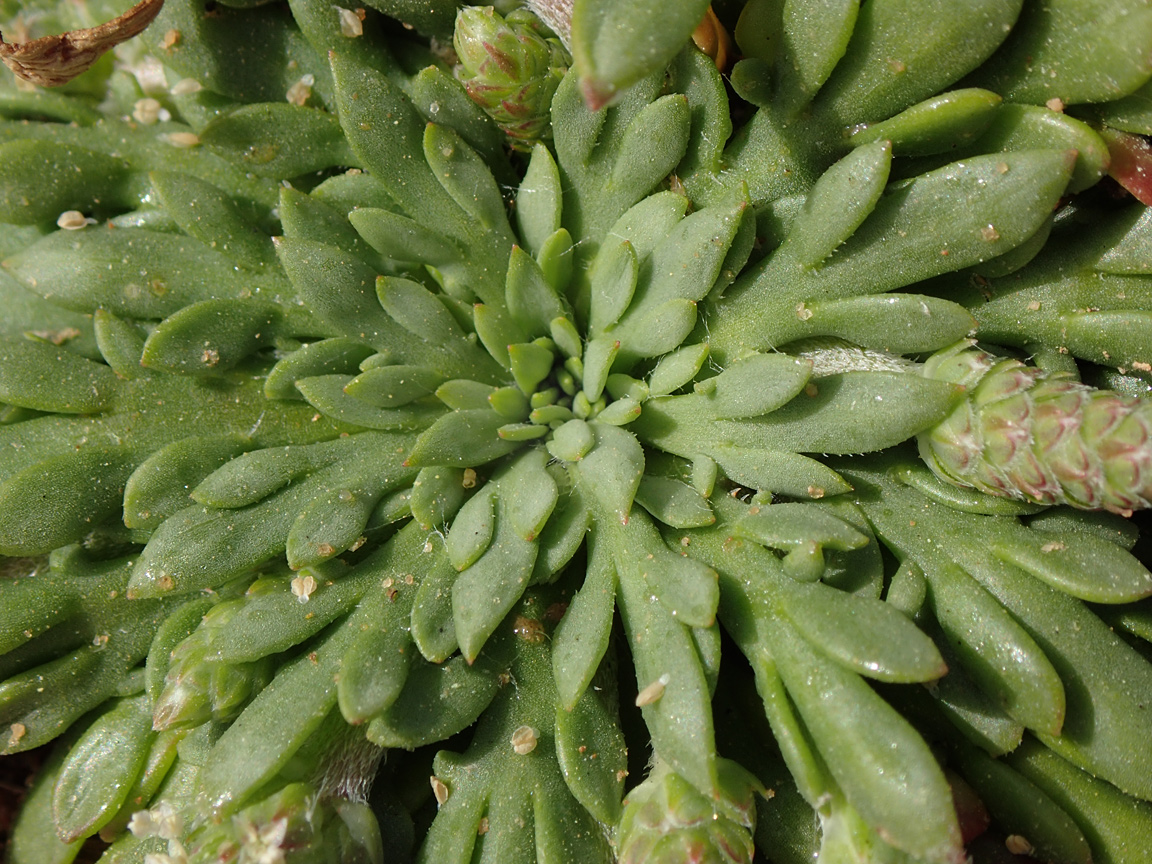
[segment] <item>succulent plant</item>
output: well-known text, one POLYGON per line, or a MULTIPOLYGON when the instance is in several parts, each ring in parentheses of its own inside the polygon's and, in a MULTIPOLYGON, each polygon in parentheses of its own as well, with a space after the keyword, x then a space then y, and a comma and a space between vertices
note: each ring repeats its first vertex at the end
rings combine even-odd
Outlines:
MULTIPOLYGON (((1022 854, 1061 864, 1140 862, 1152 846, 1151 577, 1137 532, 1152 460, 1152 226, 1139 177, 1151 77, 1152 13, 1139 0, 902 0, 535 2, 527 9, 387 0, 366 7, 169 0, 149 29, 58 91, 0 78, 0 731, 4 754, 50 747, 9 839, 8 861, 67 863, 97 834, 103 862, 721 862, 948 864, 1022 854)), ((10 42, 116 19, 117 4, 45 2, 22 13, 0 2, 10 42)))

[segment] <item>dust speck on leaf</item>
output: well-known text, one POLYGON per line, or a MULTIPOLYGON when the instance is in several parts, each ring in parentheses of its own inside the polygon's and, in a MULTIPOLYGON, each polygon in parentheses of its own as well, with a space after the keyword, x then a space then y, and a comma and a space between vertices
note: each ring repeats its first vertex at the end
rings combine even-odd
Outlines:
POLYGON ((450 794, 447 785, 439 778, 434 775, 430 776, 430 784, 438 807, 442 807, 448 800, 450 794))
POLYGON ((297 598, 300 603, 307 603, 310 597, 317 587, 317 583, 315 579, 311 574, 306 575, 298 575, 291 580, 291 591, 297 598))
POLYGON ((665 673, 656 680, 644 687, 638 694, 635 700, 636 707, 642 707, 652 704, 661 699, 664 694, 667 685, 670 681, 670 675, 665 673))
POLYGON ((511 740, 514 752, 519 755, 526 755, 532 752, 536 747, 538 740, 538 732, 530 726, 523 725, 514 730, 511 740))

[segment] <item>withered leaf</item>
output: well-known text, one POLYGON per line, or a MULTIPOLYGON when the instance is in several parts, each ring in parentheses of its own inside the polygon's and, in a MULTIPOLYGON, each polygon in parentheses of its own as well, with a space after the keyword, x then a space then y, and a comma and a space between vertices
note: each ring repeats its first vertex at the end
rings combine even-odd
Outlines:
POLYGON ((45 87, 59 86, 73 79, 88 69, 107 51, 142 32, 152 22, 163 6, 164 0, 142 0, 127 12, 111 21, 92 28, 72 31, 16 44, 5 43, 0 34, 0 59, 20 78, 45 87))

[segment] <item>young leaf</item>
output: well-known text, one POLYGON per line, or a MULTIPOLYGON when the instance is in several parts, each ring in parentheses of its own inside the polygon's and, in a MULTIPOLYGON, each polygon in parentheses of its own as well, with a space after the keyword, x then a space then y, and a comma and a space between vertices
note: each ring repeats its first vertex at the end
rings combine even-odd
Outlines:
POLYGON ((553 235, 561 226, 562 191, 558 169, 547 147, 538 142, 533 147, 527 170, 517 192, 515 212, 518 231, 525 246, 532 254, 538 255, 549 237, 553 235))
POLYGON ((592 680, 609 645, 616 593, 616 570, 605 543, 591 543, 588 569, 582 587, 574 596, 565 615, 554 633, 552 657, 553 669, 559 700, 559 710, 570 711, 574 709, 592 680))
POLYGON ((581 89, 590 108, 597 110, 609 102, 617 92, 653 73, 661 71, 686 42, 704 15, 708 4, 702 0, 694 0, 672 7, 650 0, 636 0, 623 4, 598 0, 576 6, 572 19, 572 52, 581 76, 581 89))
POLYGON ((892 158, 892 144, 885 140, 879 140, 872 144, 858 148, 835 164, 824 173, 807 198, 801 211, 793 223, 784 247, 805 267, 816 267, 842 243, 852 235, 876 205, 887 182, 892 158))

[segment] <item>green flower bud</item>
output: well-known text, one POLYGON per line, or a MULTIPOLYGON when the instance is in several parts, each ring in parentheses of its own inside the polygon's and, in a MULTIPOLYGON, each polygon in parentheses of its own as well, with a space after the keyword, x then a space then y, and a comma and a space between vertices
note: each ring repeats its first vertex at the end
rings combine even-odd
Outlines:
POLYGON ((926 375, 966 386, 969 395, 942 423, 919 436, 920 455, 936 474, 957 485, 973 487, 986 493, 1044 504, 1066 504, 1083 509, 1102 509, 1126 515, 1148 506, 1152 496, 1152 403, 1085 386, 1066 373, 1050 373, 1012 359, 999 358, 963 343, 934 355, 925 366, 926 375))
POLYGON ((470 97, 488 113, 510 138, 513 148, 528 151, 536 140, 550 137, 550 110, 552 98, 570 61, 562 45, 532 13, 525 9, 516 10, 503 17, 490 7, 464 7, 458 13, 453 41, 460 63, 457 72, 470 97))
POLYGON ((677 864, 686 860, 703 864, 745 864, 751 862, 754 852, 752 834, 755 818, 754 792, 760 785, 736 763, 721 759, 718 763, 718 798, 712 802, 663 763, 658 763, 647 779, 628 795, 617 831, 618 857, 619 864, 677 864))
POLYGON ((243 602, 243 597, 217 605, 206 617, 200 627, 181 642, 173 651, 163 687, 153 711, 153 725, 156 730, 196 726, 210 719, 222 722, 234 719, 244 707, 270 680, 273 670, 271 658, 262 658, 254 662, 235 664, 212 661, 210 645, 214 631, 225 625, 243 602))

